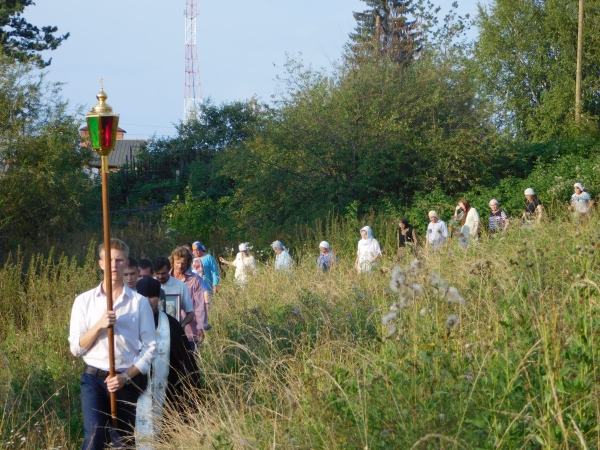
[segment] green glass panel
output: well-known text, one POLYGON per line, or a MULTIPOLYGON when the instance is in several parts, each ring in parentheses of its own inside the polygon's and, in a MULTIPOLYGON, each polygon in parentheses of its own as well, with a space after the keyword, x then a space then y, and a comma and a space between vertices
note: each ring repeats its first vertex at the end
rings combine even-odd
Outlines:
POLYGON ((99 149, 100 147, 99 119, 96 115, 91 117, 87 117, 86 119, 88 126, 91 143, 93 149, 99 149))

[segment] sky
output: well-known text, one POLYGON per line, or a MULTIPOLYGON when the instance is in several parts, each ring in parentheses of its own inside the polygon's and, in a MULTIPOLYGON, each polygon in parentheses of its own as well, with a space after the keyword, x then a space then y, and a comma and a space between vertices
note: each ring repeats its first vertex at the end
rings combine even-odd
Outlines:
MULTIPOLYGON (((175 135, 175 126, 183 117, 184 73, 184 20, 185 0, 107 0, 101 1, 63 0, 42 0, 25 10, 24 17, 37 26, 53 25, 58 27, 59 34, 70 32, 70 36, 58 49, 43 55, 46 59, 52 56, 52 64, 46 69, 48 81, 64 83, 62 90, 63 99, 68 100, 74 111, 80 106, 87 113, 97 102, 95 97, 99 90, 99 78, 103 78, 107 101, 120 116, 120 126, 127 131, 126 138, 137 139, 175 135)), ((367 9, 362 0, 243 0, 215 1, 197 0, 200 13, 197 22, 197 46, 203 97, 210 98, 216 103, 249 99, 254 96, 266 103, 277 90, 276 76, 282 74, 287 55, 302 55, 302 60, 316 68, 331 69, 333 62, 339 59, 355 25, 352 12, 367 9)), ((459 0, 459 14, 476 13, 476 3, 471 0, 459 0)), ((433 0, 446 12, 453 0, 433 0)))

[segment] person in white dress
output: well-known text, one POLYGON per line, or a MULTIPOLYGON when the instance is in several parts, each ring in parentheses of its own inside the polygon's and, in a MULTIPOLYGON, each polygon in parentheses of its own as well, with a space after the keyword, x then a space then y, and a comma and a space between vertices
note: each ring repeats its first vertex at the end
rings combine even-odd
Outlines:
POLYGON ((425 245, 425 249, 435 250, 440 247, 444 244, 449 235, 448 229, 444 221, 440 219, 436 211, 432 210, 433 211, 429 211, 428 215, 430 222, 427 229, 425 245))
POLYGON ((219 262, 235 267, 234 280, 238 286, 242 287, 247 284, 249 275, 257 270, 257 265, 254 257, 249 254, 249 243, 243 243, 239 245, 239 251, 236 256, 235 260, 231 262, 226 260, 222 257, 219 258, 219 262))
POLYGON ((473 207, 470 204, 465 198, 461 198, 458 203, 455 209, 454 220, 460 220, 460 224, 463 240, 462 242, 466 245, 470 241, 477 241, 478 237, 480 218, 478 211, 473 207))
POLYGON ((380 246, 377 240, 373 238, 372 230, 369 226, 365 226, 360 230, 361 238, 358 243, 357 257, 355 263, 355 267, 359 273, 370 272, 372 268, 382 256, 380 246))
POLYGON ((289 272, 292 270, 293 262, 292 258, 287 250, 279 240, 277 240, 270 244, 276 255, 275 263, 274 267, 277 272, 289 272))

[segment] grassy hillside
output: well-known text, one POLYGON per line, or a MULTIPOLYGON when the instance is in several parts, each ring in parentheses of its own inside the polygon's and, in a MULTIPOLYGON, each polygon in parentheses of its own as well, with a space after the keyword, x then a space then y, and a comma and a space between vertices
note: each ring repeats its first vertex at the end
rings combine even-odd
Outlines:
MULTIPOLYGON (((358 238, 355 223, 341 222, 327 229, 336 234, 327 236, 341 256, 339 264, 330 274, 316 273, 314 261, 320 236, 303 235, 302 255, 292 277, 277 274, 265 264, 243 292, 234 287, 231 276, 226 276, 210 313, 211 330, 198 360, 208 388, 187 416, 168 413, 161 448, 284 448, 288 449, 467 448, 600 448, 597 358, 599 316, 598 260, 600 237, 597 220, 574 224, 566 215, 533 229, 521 229, 515 220, 506 234, 463 250, 454 242, 436 254, 418 255, 425 263, 419 274, 409 274, 405 283, 420 284, 424 293, 412 302, 389 289, 393 265, 393 231, 382 218, 372 218, 376 237, 380 237, 386 254, 376 273, 360 276, 353 271, 353 248, 358 238), (437 276, 456 289, 465 304, 454 294, 439 297, 437 276), (381 323, 392 307, 398 318, 381 323)), ((80 439, 78 384, 81 362, 70 355, 66 339, 71 304, 76 294, 94 285, 99 280, 92 257, 81 267, 65 258, 56 267, 39 260, 25 276, 19 262, 10 262, 1 270, 0 343, 0 442, 13 442, 9 448, 76 448, 80 439)), ((407 256, 400 266, 409 267, 413 256, 407 256)))

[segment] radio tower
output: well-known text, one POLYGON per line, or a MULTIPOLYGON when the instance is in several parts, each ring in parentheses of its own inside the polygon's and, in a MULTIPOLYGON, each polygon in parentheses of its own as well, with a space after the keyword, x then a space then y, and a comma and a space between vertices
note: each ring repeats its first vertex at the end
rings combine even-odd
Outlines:
POLYGON ((202 97, 199 66, 198 61, 196 41, 196 20, 198 15, 197 0, 186 0, 185 21, 185 75, 184 98, 184 123, 196 117, 199 111, 202 101, 202 97))

